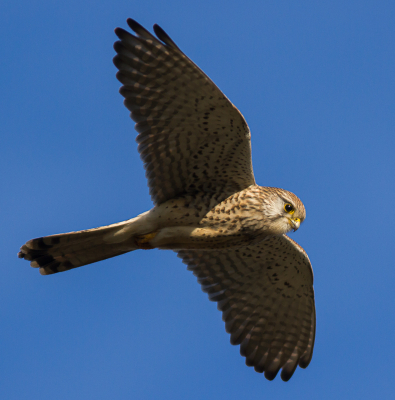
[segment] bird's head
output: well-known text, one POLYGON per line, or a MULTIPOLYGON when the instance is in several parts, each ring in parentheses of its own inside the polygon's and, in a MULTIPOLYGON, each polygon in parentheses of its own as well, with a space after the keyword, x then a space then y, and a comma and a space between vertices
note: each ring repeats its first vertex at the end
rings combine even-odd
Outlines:
POLYGON ((269 229, 272 233, 277 235, 284 234, 292 230, 296 231, 304 220, 306 216, 305 207, 299 198, 291 192, 277 188, 266 188, 269 195, 264 205, 265 209, 265 213, 269 220, 269 229))

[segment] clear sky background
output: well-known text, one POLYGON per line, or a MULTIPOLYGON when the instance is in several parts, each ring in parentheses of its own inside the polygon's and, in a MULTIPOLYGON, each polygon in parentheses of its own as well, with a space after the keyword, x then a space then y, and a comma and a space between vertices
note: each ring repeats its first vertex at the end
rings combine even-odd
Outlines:
POLYGON ((32 1, 4 0, 0 7, 0 112, 1 116, 0 191, 2 277, 0 285, 0 391, 2 399, 287 399, 390 399, 394 397, 395 309, 394 227, 395 223, 395 1, 249 1, 105 0, 32 1), (162 26, 182 50, 207 73, 242 112, 252 131, 253 164, 257 183, 295 191, 307 208, 307 220, 293 236, 308 252, 314 268, 317 315, 317 334, 313 359, 306 371, 298 368, 288 384, 278 376, 272 383, 245 365, 237 347, 231 346, 219 312, 173 252, 139 251, 68 272, 45 277, 16 257, 19 247, 30 238, 109 224, 130 218, 152 207, 142 165, 136 150, 134 124, 122 102, 112 60, 115 26, 126 28, 126 17, 132 17, 150 30, 154 22, 162 26))

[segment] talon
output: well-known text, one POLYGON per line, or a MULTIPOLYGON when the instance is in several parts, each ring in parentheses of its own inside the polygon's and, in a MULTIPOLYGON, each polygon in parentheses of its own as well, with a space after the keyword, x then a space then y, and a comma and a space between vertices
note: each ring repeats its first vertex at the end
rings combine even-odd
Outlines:
POLYGON ((138 248, 147 250, 150 249, 154 249, 154 247, 148 242, 151 240, 156 236, 158 232, 153 232, 143 235, 139 235, 134 238, 135 242, 138 247, 138 248))

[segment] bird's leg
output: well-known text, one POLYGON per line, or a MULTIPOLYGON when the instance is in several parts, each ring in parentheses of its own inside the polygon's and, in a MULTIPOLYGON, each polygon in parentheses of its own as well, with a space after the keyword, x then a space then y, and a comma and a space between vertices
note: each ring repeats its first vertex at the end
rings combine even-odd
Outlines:
POLYGON ((155 238, 155 237, 158 233, 158 231, 154 231, 143 235, 138 235, 134 237, 135 242, 139 249, 149 250, 150 249, 154 249, 154 247, 149 243, 150 241, 151 240, 155 238))

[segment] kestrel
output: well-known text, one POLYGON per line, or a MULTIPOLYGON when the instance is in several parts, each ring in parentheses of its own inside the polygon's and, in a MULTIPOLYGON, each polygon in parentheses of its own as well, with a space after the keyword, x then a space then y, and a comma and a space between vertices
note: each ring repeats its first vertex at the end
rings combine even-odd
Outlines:
POLYGON ((311 361, 315 336, 315 311, 312 268, 308 256, 300 246, 285 234, 292 230, 297 230, 305 218, 305 208, 297 196, 286 190, 256 185, 251 162, 250 131, 242 115, 219 89, 178 47, 158 25, 154 25, 155 37, 131 18, 126 21, 136 35, 119 28, 114 31, 120 40, 113 45, 116 52, 114 63, 119 70, 116 76, 123 85, 120 91, 136 125, 138 150, 143 161, 154 206, 151 210, 126 221, 98 228, 32 239, 22 246, 18 256, 27 260, 44 275, 61 272, 139 249, 173 249, 197 278, 210 300, 217 302, 232 344, 240 344, 240 354, 246 358, 246 363, 271 381, 282 368, 281 377, 285 382, 290 379, 297 366, 306 368, 311 361))

